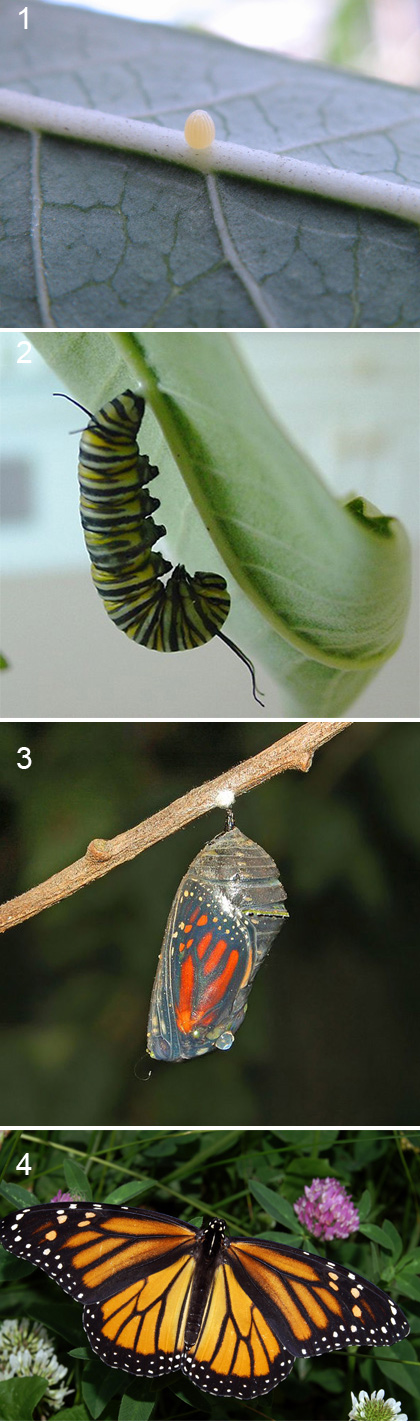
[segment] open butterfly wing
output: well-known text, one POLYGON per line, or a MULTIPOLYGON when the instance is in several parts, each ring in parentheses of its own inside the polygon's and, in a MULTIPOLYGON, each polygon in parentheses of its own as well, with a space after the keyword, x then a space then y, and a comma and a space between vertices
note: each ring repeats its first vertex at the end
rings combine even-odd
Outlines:
POLYGON ((40 1267, 80 1303, 101 1302, 145 1281, 151 1275, 161 1276, 160 1285, 164 1290, 163 1273, 167 1267, 174 1266, 175 1271, 183 1261, 189 1260, 195 1245, 197 1231, 172 1217, 146 1210, 85 1203, 65 1203, 61 1205, 52 1204, 29 1207, 8 1216, 0 1222, 0 1241, 6 1249, 40 1267))
POLYGON ((268 1391, 290 1371, 294 1358, 321 1354, 353 1344, 389 1345, 408 1335, 409 1327, 402 1310, 380 1289, 343 1266, 280 1244, 243 1237, 227 1238, 223 1221, 215 1220, 200 1231, 172 1217, 148 1210, 73 1202, 29 1207, 9 1215, 0 1223, 0 1240, 6 1249, 42 1268, 83 1306, 83 1323, 91 1346, 106 1364, 140 1375, 155 1376, 180 1368, 204 1390, 222 1396, 251 1398, 268 1391))
POLYGON ((151 1272, 142 1279, 120 1290, 101 1303, 86 1305, 83 1310, 83 1325, 92 1348, 107 1365, 142 1376, 159 1376, 180 1367, 180 1359, 184 1346, 185 1330, 195 1266, 192 1257, 184 1255, 162 1269, 151 1272))
POLYGON ((227 1262, 217 1266, 196 1342, 189 1343, 189 1326, 187 1325, 184 1354, 180 1363, 182 1370, 202 1389, 219 1396, 250 1399, 268 1391, 285 1378, 293 1366, 294 1358, 275 1334, 272 1327, 227 1262))
POLYGON ((265 1241, 234 1238, 229 1242, 228 1257, 237 1280, 261 1308, 275 1335, 293 1355, 303 1357, 323 1353, 355 1344, 377 1345, 394 1343, 408 1334, 409 1326, 403 1312, 382 1290, 345 1267, 330 1262, 321 1257, 265 1241))

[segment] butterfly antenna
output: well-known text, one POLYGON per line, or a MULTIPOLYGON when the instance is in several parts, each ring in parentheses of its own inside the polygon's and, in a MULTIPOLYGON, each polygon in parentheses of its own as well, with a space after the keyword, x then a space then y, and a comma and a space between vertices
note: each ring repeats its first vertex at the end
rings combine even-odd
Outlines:
POLYGON ((249 669, 251 675, 253 696, 255 700, 259 705, 264 706, 264 702, 259 697, 263 694, 257 695, 258 689, 256 685, 255 669, 253 664, 249 658, 245 655, 233 641, 222 632, 219 631, 215 634, 228 645, 232 651, 236 654, 249 669))

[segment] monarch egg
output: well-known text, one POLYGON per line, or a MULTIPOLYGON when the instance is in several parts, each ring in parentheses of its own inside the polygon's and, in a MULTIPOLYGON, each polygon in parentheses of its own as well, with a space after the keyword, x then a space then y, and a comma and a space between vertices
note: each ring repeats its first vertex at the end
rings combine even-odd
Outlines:
POLYGON ((186 121, 184 131, 184 135, 187 142, 192 148, 199 149, 203 149, 211 145, 215 136, 215 126, 212 118, 205 110, 196 110, 189 115, 186 121))

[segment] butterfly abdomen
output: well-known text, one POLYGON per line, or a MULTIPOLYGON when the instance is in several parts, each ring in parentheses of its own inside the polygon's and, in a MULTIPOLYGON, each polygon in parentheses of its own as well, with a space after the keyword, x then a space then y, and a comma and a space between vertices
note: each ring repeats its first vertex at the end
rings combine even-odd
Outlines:
POLYGON ((224 1222, 219 1219, 213 1219, 199 1231, 194 1252, 196 1261, 196 1268, 192 1287, 185 1332, 185 1347, 189 1348, 196 1342, 203 1320, 204 1311, 209 1298, 215 1273, 223 1257, 226 1232, 224 1222))

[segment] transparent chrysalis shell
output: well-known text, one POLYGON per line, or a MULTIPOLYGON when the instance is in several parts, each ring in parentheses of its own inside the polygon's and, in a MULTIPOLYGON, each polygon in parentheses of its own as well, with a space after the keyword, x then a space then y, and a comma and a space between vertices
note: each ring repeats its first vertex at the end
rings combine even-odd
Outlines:
POLYGON ((210 146, 215 137, 215 125, 209 113, 203 110, 196 110, 189 115, 186 121, 184 131, 184 135, 187 142, 192 148, 199 149, 203 149, 210 146))
MULTIPOLYGON (((248 999, 255 976, 288 914, 284 906, 285 893, 275 863, 262 847, 252 841, 233 826, 207 844, 194 859, 180 885, 170 911, 152 993, 149 1015, 147 1049, 150 1056, 160 1060, 181 1061, 218 1049, 225 1052, 231 1048, 235 1034, 244 1019, 248 999)), ((233 824, 233 816, 228 813, 228 825, 233 824)))

